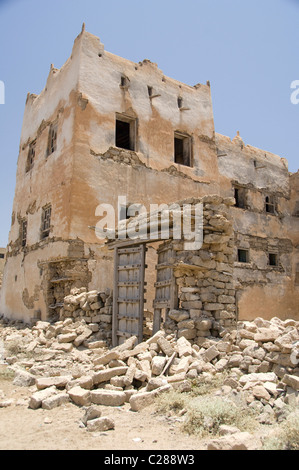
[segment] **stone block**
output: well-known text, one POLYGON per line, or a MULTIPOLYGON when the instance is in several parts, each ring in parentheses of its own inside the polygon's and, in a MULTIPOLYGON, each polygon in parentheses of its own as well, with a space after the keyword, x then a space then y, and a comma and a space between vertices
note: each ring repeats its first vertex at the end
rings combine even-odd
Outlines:
POLYGON ((93 362, 95 366, 96 365, 101 365, 99 364, 105 365, 109 363, 110 361, 119 359, 121 353, 117 350, 112 350, 102 356, 95 358, 93 362))
POLYGON ((271 328, 265 328, 261 327, 255 334, 254 337, 254 341, 259 342, 273 342, 279 337, 280 333, 281 332, 277 329, 271 328))
POLYGON ((138 411, 152 404, 155 400, 157 396, 170 390, 171 386, 168 384, 163 386, 149 392, 141 392, 136 394, 131 397, 129 402, 131 407, 132 411, 138 411))
POLYGON ((34 409, 38 409, 42 404, 43 400, 45 400, 56 394, 57 394, 57 390, 55 386, 53 386, 42 390, 40 390, 32 394, 29 401, 29 408, 34 409))
POLYGON ((98 405, 111 406, 120 406, 124 404, 126 400, 126 394, 122 391, 108 390, 100 389, 96 389, 98 390, 93 390, 90 392, 91 396, 91 402, 98 405))
POLYGON ((91 401, 91 394, 89 390, 84 389, 79 386, 76 386, 68 390, 68 394, 71 399, 76 405, 81 406, 86 406, 90 405, 91 401))
POLYGON ((219 355, 219 353, 218 349, 214 346, 210 346, 201 356, 204 361, 206 362, 210 362, 219 355))
POLYGON ((165 356, 154 356, 152 360, 152 374, 157 376, 161 374, 166 363, 167 359, 165 356))
POLYGON ((77 333, 73 332, 69 333, 63 334, 61 334, 57 336, 57 339, 59 343, 70 343, 74 341, 77 337, 77 333))
POLYGON ((111 430, 115 428, 115 423, 113 419, 109 417, 100 417, 87 421, 87 422, 86 428, 87 426, 87 431, 92 432, 104 432, 108 430, 111 430))
POLYGON ((124 367, 118 367, 101 370, 97 372, 93 375, 93 381, 94 385, 100 384, 101 383, 110 381, 111 378, 115 376, 120 376, 126 374, 128 367, 126 366, 124 367))
POLYGON ((42 401, 42 408, 45 409, 50 410, 56 407, 58 407, 69 402, 69 397, 68 393, 64 393, 64 392, 59 394, 51 396, 42 401))
POLYGON ((193 339, 197 336, 197 332, 196 329, 195 329, 182 328, 178 330, 178 338, 182 337, 182 336, 186 338, 188 340, 193 339))
POLYGON ((15 370, 15 376, 13 382, 14 385, 22 387, 28 387, 35 384, 36 380, 35 376, 34 376, 28 372, 20 369, 21 370, 15 370))
POLYGON ((172 346, 168 340, 162 336, 157 340, 157 343, 165 355, 169 357, 174 353, 174 350, 172 346))
POLYGON ((295 390, 299 391, 299 377, 294 375, 286 374, 285 374, 282 380, 282 382, 289 386, 295 390))
POLYGON ((190 343, 185 336, 181 336, 177 341, 177 346, 179 357, 185 356, 192 355, 192 347, 190 343))
POLYGON ((45 377, 37 378, 36 381, 36 386, 38 390, 42 390, 46 388, 54 386, 57 388, 64 388, 71 379, 71 377, 69 376, 56 376, 52 377, 45 377))

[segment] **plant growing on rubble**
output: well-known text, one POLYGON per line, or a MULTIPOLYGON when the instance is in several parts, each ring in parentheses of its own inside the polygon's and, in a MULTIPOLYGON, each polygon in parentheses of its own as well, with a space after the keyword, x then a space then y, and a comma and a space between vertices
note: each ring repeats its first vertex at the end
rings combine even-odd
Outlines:
POLYGON ((278 427, 275 433, 265 439, 263 443, 263 450, 299 450, 299 411, 296 410, 288 416, 286 420, 278 427))
POLYGON ((195 434, 201 437, 212 434, 213 435, 217 435, 221 425, 232 425, 238 427, 241 431, 253 429, 256 425, 256 421, 252 410, 240 408, 230 401, 219 397, 201 397, 193 400, 188 410, 184 424, 183 429, 190 434, 195 434))

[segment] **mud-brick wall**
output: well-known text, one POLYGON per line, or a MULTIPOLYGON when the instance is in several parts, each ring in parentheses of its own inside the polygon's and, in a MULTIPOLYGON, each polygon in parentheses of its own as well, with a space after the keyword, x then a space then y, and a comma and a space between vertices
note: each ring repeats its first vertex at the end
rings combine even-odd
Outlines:
POLYGON ((170 312, 164 326, 167 330, 177 332, 178 337, 183 336, 200 346, 206 336, 218 336, 223 330, 235 326, 237 318, 236 309, 235 290, 233 282, 234 240, 232 224, 230 217, 230 207, 235 201, 230 198, 223 198, 216 196, 207 196, 202 198, 203 206, 203 245, 198 251, 185 251, 183 242, 171 241, 175 255, 174 275, 176 280, 179 303, 179 308, 170 312))

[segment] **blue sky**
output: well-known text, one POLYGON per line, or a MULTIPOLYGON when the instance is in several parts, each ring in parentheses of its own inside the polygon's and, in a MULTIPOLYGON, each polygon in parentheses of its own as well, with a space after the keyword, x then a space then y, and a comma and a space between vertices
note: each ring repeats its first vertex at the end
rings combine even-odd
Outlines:
POLYGON ((136 62, 146 58, 157 63, 166 75, 191 85, 210 81, 212 94, 216 132, 234 138, 238 129, 245 143, 279 155, 287 159, 291 173, 297 171, 299 166, 299 106, 291 103, 291 83, 299 78, 299 0, 147 0, 50 0, 0 0, 0 79, 5 85, 5 104, 0 104, 0 156, 1 172, 0 195, 0 246, 6 246, 10 226, 19 144, 24 108, 27 92, 38 93, 44 88, 51 63, 60 68, 70 55, 74 39, 81 30, 82 23, 86 22, 86 30, 99 37, 108 51, 136 62))

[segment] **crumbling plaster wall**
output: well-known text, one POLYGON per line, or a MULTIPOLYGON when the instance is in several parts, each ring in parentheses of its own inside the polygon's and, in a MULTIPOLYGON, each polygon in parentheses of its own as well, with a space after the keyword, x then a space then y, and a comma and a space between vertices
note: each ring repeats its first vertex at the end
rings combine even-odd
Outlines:
POLYGON ((245 208, 235 207, 231 209, 234 222, 235 240, 235 253, 234 278, 237 290, 238 315, 240 319, 252 320, 259 315, 267 319, 276 316, 284 319, 290 316, 299 319, 299 290, 295 283, 296 269, 298 257, 298 217, 293 217, 295 205, 294 201, 298 196, 297 180, 294 176, 289 174, 286 160, 268 152, 246 145, 238 134, 232 141, 227 137, 216 134, 216 141, 220 173, 230 180, 230 188, 227 188, 228 194, 234 196, 234 186, 244 189, 246 193, 245 208), (272 214, 265 211, 265 200, 266 196, 274 197, 276 211, 272 214), (249 263, 237 262, 238 249, 249 250, 249 263), (277 266, 269 266, 269 253, 277 254, 277 266))
POLYGON ((83 32, 81 38, 79 84, 80 97, 77 103, 75 115, 75 128, 76 140, 71 207, 71 237, 78 236, 95 255, 91 263, 92 271, 92 280, 89 288, 106 288, 108 279, 113 280, 111 254, 105 252, 105 248, 99 246, 100 241, 89 227, 96 225, 100 218, 95 215, 96 207, 102 203, 112 204, 117 215, 118 196, 126 196, 128 204, 137 203, 143 204, 148 212, 151 204, 165 204, 194 195, 196 197, 211 194, 219 193, 217 160, 214 136, 214 124, 210 89, 209 85, 188 86, 164 76, 163 72, 154 64, 147 60, 137 63, 118 57, 104 50, 104 47, 96 36, 83 32), (136 121, 136 143, 134 151, 115 148, 115 128, 116 112, 125 115, 136 121), (174 163, 174 134, 177 130, 189 136, 192 142, 192 167, 174 163), (178 107, 178 97, 183 98, 183 110, 178 107), (121 77, 126 77, 127 86, 121 87, 121 77), (152 86, 153 98, 149 97, 148 86, 152 86))
POLYGON ((45 294, 42 290, 42 278, 38 264, 47 260, 68 256, 69 244, 62 241, 69 239, 71 185, 73 172, 74 122, 74 103, 77 99, 79 47, 78 38, 74 44, 72 55, 60 70, 51 66, 46 85, 39 95, 28 94, 25 107, 19 150, 11 227, 9 237, 7 259, 0 302, 0 311, 8 317, 29 320, 35 311, 41 310, 44 319, 47 314, 45 294), (50 236, 46 239, 41 241, 42 210, 48 203, 52 207, 50 236), (47 154, 50 124, 57 121, 57 140, 55 152, 47 154), (29 171, 26 167, 30 143, 36 139, 35 155, 32 167, 29 171), (27 235, 26 246, 22 246, 22 220, 27 220, 27 235))

